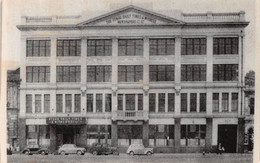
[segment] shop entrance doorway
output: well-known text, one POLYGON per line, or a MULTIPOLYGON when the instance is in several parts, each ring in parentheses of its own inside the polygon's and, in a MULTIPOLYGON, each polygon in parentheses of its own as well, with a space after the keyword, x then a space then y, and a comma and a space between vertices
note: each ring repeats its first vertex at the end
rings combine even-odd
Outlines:
POLYGON ((237 142, 237 125, 218 125, 218 146, 220 142, 223 148, 224 146, 225 152, 226 153, 234 153, 236 152, 237 142))
POLYGON ((57 147, 58 147, 64 144, 73 144, 77 145, 77 135, 79 128, 76 126, 57 126, 56 134, 57 136, 57 147))

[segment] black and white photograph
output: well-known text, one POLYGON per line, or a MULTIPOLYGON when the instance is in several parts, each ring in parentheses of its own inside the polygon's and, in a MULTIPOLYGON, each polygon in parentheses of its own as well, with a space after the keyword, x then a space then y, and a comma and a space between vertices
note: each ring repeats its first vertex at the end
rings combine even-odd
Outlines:
POLYGON ((0 162, 17 163, 67 163, 71 162, 82 163, 159 163, 251 163, 260 161, 260 148, 254 143, 260 131, 255 125, 254 116, 259 113, 255 108, 255 84, 257 53, 256 47, 257 37, 257 1, 243 0, 105 0, 2 0, 2 46, 1 69, 1 155, 0 162))

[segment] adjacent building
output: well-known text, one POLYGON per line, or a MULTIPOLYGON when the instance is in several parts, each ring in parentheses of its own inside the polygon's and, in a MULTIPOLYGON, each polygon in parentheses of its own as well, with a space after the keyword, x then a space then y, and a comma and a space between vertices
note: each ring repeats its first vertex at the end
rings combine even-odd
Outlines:
POLYGON ((37 144, 48 147, 53 151, 65 143, 73 143, 80 146, 88 146, 95 142, 105 142, 119 147, 122 152, 132 143, 142 143, 146 146, 154 147, 155 152, 191 152, 214 151, 220 142, 227 152, 243 152, 244 140, 245 116, 243 107, 243 63, 244 29, 248 24, 243 11, 236 13, 213 13, 189 14, 176 11, 166 14, 161 14, 131 5, 87 20, 82 20, 81 16, 22 17, 22 23, 16 27, 21 31, 21 62, 20 75, 22 79, 20 89, 20 111, 19 136, 21 149, 30 144, 37 144))

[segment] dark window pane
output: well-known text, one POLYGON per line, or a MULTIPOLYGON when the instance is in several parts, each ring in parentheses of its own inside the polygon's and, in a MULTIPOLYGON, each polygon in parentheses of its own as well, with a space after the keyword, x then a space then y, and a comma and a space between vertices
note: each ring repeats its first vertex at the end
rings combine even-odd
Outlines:
POLYGON ((135 110, 135 94, 127 94, 125 95, 126 101, 126 110, 135 110))
POLYGON ((200 112, 206 112, 206 93, 200 93, 200 112))
POLYGON ((57 94, 56 97, 56 112, 63 112, 63 99, 62 94, 57 94))
POLYGON ((219 93, 213 93, 213 112, 219 112, 219 93))
POLYGON ((70 94, 66 94, 65 97, 65 111, 66 113, 70 113, 72 110, 72 95, 70 94))
POLYGON ((103 103, 102 105, 103 101, 103 97, 102 96, 104 95, 100 94, 96 94, 96 112, 102 112, 103 108, 103 103))
POLYGON ((35 113, 41 113, 41 95, 40 94, 36 94, 35 97, 35 113))
POLYGON ((187 112, 187 93, 181 93, 181 112, 187 112))
POLYGON ((149 112, 155 112, 155 104, 156 96, 153 92, 152 94, 149 94, 149 112))
POLYGON ((222 93, 222 112, 228 112, 229 104, 229 93, 222 93))
POLYGON ((138 94, 138 110, 143 110, 143 94, 138 94))
POLYGON ((105 112, 111 112, 112 102, 111 98, 111 94, 106 94, 105 97, 105 112))
POLYGON ((93 94, 87 94, 87 112, 93 112, 93 94))
POLYGON ((32 95, 31 94, 27 94, 26 97, 26 113, 32 113, 32 95))
POLYGON ((123 94, 118 94, 118 110, 123 110, 123 94))
POLYGON ((75 94, 74 97, 74 112, 80 112, 81 110, 81 95, 79 94, 75 94))
POLYGON ((159 93, 159 102, 158 111, 161 112, 165 112, 165 94, 163 93, 159 93))
POLYGON ((168 112, 174 112, 175 108, 175 94, 173 93, 169 93, 168 96, 168 112))
POLYGON ((50 111, 50 94, 45 94, 44 97, 44 113, 49 113, 50 111))
POLYGON ((190 112, 196 112, 197 110, 196 111, 197 107, 197 94, 195 93, 191 93, 190 96, 190 112))

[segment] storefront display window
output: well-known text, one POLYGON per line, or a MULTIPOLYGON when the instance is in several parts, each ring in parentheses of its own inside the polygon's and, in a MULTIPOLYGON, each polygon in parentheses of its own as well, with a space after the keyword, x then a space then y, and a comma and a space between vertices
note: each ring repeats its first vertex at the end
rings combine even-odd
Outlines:
POLYGON ((149 125, 149 145, 152 146, 174 146, 174 125, 149 125))
POLYGON ((206 125, 181 125, 181 145, 184 146, 205 146, 206 127, 206 125))

